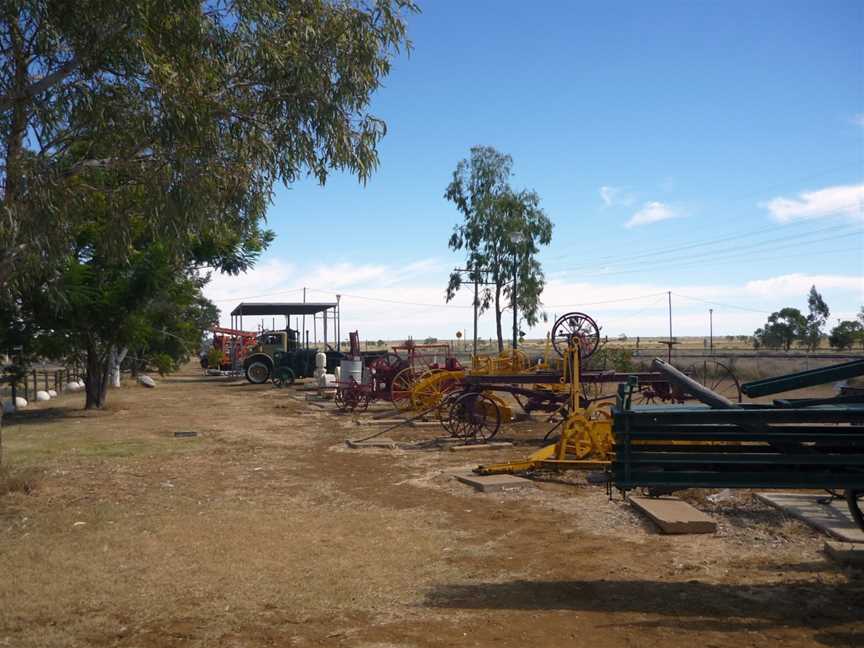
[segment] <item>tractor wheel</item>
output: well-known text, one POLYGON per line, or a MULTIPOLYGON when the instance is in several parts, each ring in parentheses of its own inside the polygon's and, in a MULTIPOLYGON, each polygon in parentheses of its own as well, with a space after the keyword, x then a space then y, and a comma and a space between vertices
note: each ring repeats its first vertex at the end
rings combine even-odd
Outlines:
POLYGON ((265 384, 270 377, 271 371, 270 365, 262 361, 252 361, 246 369, 246 377, 249 382, 253 384, 265 384))

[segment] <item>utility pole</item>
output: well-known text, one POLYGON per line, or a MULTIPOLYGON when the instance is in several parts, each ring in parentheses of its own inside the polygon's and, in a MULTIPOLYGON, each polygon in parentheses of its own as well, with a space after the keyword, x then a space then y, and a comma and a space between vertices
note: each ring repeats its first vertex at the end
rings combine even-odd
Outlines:
MULTIPOLYGON (((305 308, 302 318, 301 344, 304 344, 304 348, 308 348, 308 334, 305 328, 305 308)), ((304 286, 303 291, 303 303, 306 304, 306 289, 304 286)))
POLYGON ((667 291, 668 301, 669 324, 668 357, 668 362, 672 363, 671 362, 671 355, 673 342, 672 325, 672 312, 671 291, 667 291))
POLYGON ((340 304, 341 300, 341 295, 337 294, 336 296, 337 300, 336 315, 336 322, 334 323, 336 331, 336 339, 337 345, 336 350, 341 352, 341 308, 340 304))
POLYGON ((474 284, 473 319, 473 355, 477 357, 478 349, 478 345, 479 293, 479 286, 483 278, 482 273, 485 271, 467 268, 455 268, 454 272, 462 273, 467 272, 472 279, 474 284))
POLYGON ((709 311, 709 350, 712 355, 713 353, 713 307, 709 311))
POLYGON ((514 351, 517 349, 517 338, 518 334, 517 315, 517 284, 518 270, 517 253, 514 249, 513 260, 513 281, 512 298, 513 320, 513 332, 512 347, 514 351))

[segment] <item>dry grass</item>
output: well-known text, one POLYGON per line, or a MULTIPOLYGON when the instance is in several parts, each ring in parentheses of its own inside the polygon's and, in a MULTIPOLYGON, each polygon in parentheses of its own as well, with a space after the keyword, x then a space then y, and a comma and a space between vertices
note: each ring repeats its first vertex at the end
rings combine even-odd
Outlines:
MULTIPOLYGON (((762 644, 801 646, 859 640, 862 635, 859 604, 864 598, 861 582, 821 561, 819 538, 777 517, 735 519, 736 504, 715 511, 727 531, 708 538, 661 538, 619 500, 609 502, 602 488, 550 479, 523 493, 475 494, 448 476, 452 469, 524 456, 527 447, 465 455, 432 451, 347 451, 341 441, 356 432, 349 419, 306 407, 291 396, 295 392, 217 380, 202 382, 191 374, 167 381, 151 392, 132 386, 111 393, 110 411, 84 415, 72 399, 56 404, 53 415, 22 413, 6 420, 7 489, 0 496, 0 646, 77 648, 87 646, 320 646, 573 645, 576 640, 605 648, 622 645, 671 646, 748 644, 756 631, 762 644), (196 430, 196 438, 174 438, 174 431, 196 430)), ((521 424, 513 436, 522 441, 546 426, 521 424)), ((433 436, 438 430, 413 429, 414 437, 433 436)))

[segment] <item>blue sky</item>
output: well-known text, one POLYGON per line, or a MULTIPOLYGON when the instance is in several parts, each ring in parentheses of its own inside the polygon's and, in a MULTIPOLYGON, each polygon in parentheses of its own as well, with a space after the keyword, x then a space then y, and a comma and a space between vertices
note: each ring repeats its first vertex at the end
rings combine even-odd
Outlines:
MULTIPOLYGON (((372 112, 387 121, 389 131, 380 148, 381 166, 365 187, 348 175, 334 173, 324 188, 310 179, 277 191, 268 219, 278 238, 254 271, 240 278, 216 277, 207 292, 226 313, 238 301, 297 300, 301 286, 319 290, 309 300, 343 296, 343 331, 359 328, 364 338, 452 337, 454 330, 471 328, 470 296, 466 293, 445 308, 442 296, 449 269, 462 260, 446 244, 459 213, 442 196, 455 166, 474 144, 490 145, 514 156, 514 187, 535 189, 555 227, 552 244, 541 255, 549 285, 543 299, 550 316, 574 309, 594 313, 608 334, 657 335, 666 332, 664 291, 672 289, 676 335, 705 335, 708 308, 714 307, 716 333, 750 333, 769 312, 788 305, 806 307, 806 291, 815 283, 832 309, 832 317, 850 317, 864 301, 864 8, 863 2, 422 2, 423 13, 410 18, 411 56, 399 56, 384 87, 373 99, 372 112)), ((492 334, 493 318, 481 319, 481 334, 492 334)))

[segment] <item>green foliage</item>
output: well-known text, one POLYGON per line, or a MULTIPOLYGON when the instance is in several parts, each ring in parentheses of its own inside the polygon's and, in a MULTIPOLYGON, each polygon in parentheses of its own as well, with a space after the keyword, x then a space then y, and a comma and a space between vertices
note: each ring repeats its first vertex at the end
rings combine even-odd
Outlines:
POLYGON ((829 343, 831 347, 839 350, 850 349, 857 343, 864 345, 864 324, 856 320, 845 320, 840 322, 831 331, 829 337, 829 343))
POLYGON ((625 348, 618 348, 606 346, 602 346, 586 361, 584 369, 589 370, 613 370, 621 372, 628 372, 636 370, 633 360, 633 352, 625 348))
POLYGON ((434 344, 438 342, 438 339, 434 337, 428 337, 424 339, 424 344, 434 344))
POLYGON ((208 368, 213 369, 219 369, 224 355, 222 351, 212 346, 207 353, 208 368))
POLYGON ((782 348, 787 351, 795 341, 803 338, 806 333, 807 321, 806 317, 796 308, 787 307, 771 314, 763 328, 757 329, 754 333, 754 337, 758 339, 761 346, 769 348, 782 348))
POLYGON ((790 307, 784 308, 770 315, 764 327, 757 329, 754 333, 753 342, 754 348, 782 348, 788 352, 794 342, 800 342, 811 351, 818 348, 830 311, 820 293, 812 286, 808 294, 808 315, 803 315, 799 309, 790 307))
MULTIPOLYGON (((504 349, 501 316, 509 301, 512 307, 512 282, 515 266, 517 276, 516 305, 527 324, 531 327, 546 316, 541 311, 540 296, 544 288, 545 278, 536 256, 540 245, 548 245, 551 241, 553 225, 540 206, 540 198, 535 191, 514 191, 509 183, 512 172, 512 158, 488 146, 474 146, 470 152, 470 157, 459 162, 444 197, 455 204, 464 220, 455 227, 448 246, 455 251, 465 250, 469 281, 486 283, 479 292, 478 303, 480 313, 494 306, 499 350, 504 349), (510 238, 515 234, 522 234, 522 242, 514 243, 510 238)), ((454 272, 450 277, 445 296, 449 302, 462 285, 462 273, 454 272)))
POLYGON ((815 350, 819 345, 824 327, 830 314, 829 308, 822 297, 813 285, 808 295, 808 312, 806 325, 802 340, 809 350, 815 350))
MULTIPOLYGON (((305 0, 128 0, 77 0, 72 4, 50 0, 7 0, 0 13, 0 161, 6 176, 0 213, 0 286, 51 264, 61 273, 73 228, 82 216, 80 199, 114 204, 119 184, 145 188, 152 199, 146 221, 152 235, 168 234, 165 243, 181 253, 195 247, 197 257, 220 257, 224 271, 242 272, 273 236, 260 226, 276 180, 289 183, 308 172, 324 183, 331 168, 353 171, 364 182, 378 164, 377 146, 385 132, 385 124, 369 112, 369 100, 389 72, 393 54, 407 45, 404 16, 417 9, 411 0, 309 2, 305 0), (106 179, 106 169, 120 175, 106 179)), ((134 215, 115 208, 110 252, 122 259, 134 215)))
POLYGON ((196 349, 203 324, 214 320, 215 308, 200 297, 203 267, 235 274, 249 268, 273 238, 263 223, 275 181, 289 183, 309 172, 324 184, 330 169, 348 170, 364 182, 378 164, 377 148, 386 125, 369 112, 370 98, 390 69, 392 55, 407 45, 404 15, 417 10, 410 0, 308 2, 304 0, 129 0, 80 0, 70 4, 47 0, 8 0, 0 9, 0 162, 4 174, 0 226, 0 349, 27 343, 35 354, 73 356, 87 362, 87 406, 102 406, 110 356, 125 346, 161 371, 171 370, 196 349))

